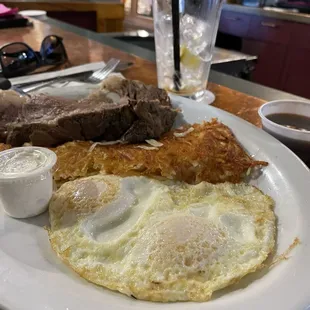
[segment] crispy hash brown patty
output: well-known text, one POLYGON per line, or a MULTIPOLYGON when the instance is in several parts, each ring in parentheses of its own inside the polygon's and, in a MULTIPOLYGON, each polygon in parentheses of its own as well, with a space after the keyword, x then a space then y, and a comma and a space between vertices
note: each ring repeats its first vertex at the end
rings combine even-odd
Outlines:
POLYGON ((204 181, 215 183, 229 182, 236 183, 241 182, 251 168, 265 166, 267 162, 257 161, 249 156, 238 142, 229 128, 215 119, 210 122, 191 125, 169 132, 158 141, 163 145, 159 147, 152 147, 148 144, 142 145, 129 144, 107 145, 97 145, 93 147, 93 142, 70 142, 53 149, 59 158, 54 173, 55 180, 61 183, 78 178, 100 173, 105 174, 113 174, 122 176, 139 175, 167 178, 194 184, 204 181))

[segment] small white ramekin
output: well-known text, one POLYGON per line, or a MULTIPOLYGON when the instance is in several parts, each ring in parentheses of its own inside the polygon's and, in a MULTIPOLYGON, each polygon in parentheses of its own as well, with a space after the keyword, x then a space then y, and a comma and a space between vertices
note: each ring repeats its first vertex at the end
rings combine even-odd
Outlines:
POLYGON ((305 101, 289 100, 276 100, 264 104, 260 108, 258 112, 261 118, 263 131, 264 130, 276 138, 288 147, 305 162, 308 164, 310 163, 310 131, 303 131, 287 127, 276 123, 272 121, 267 118, 268 115, 282 113, 302 115, 310 118, 310 102, 305 101))
POLYGON ((0 171, 0 204, 9 216, 17 218, 25 218, 38 215, 46 210, 53 191, 53 179, 51 170, 55 164, 57 160, 56 154, 48 149, 39 147, 19 147, 0 152, 0 161, 9 159, 14 161, 14 156, 24 154, 21 152, 26 152, 29 157, 32 153, 35 156, 42 155, 44 159, 42 163, 32 171, 15 171, 11 173, 0 171))
POLYGON ((302 131, 277 124, 265 117, 272 114, 280 113, 284 113, 301 115, 306 116, 310 118, 310 102, 304 101, 280 100, 276 100, 264 104, 260 108, 258 112, 262 120, 262 124, 265 129, 272 134, 275 134, 286 139, 310 142, 310 132, 306 131, 302 131))

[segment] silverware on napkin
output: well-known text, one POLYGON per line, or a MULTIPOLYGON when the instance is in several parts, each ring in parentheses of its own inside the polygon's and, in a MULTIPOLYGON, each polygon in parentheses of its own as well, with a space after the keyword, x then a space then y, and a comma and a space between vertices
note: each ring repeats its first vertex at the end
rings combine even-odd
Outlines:
MULTIPOLYGON (((90 76, 93 72, 103 68, 106 64, 103 62, 98 62, 96 63, 91 63, 73 67, 57 71, 35 74, 14 78, 10 79, 11 85, 16 86, 22 87, 36 84, 53 80, 57 80, 58 81, 64 78, 73 78, 79 81, 85 79, 90 76)), ((119 72, 129 68, 134 64, 131 62, 121 62, 116 66, 115 72, 119 72)))
MULTIPOLYGON (((38 89, 42 87, 50 85, 57 82, 76 81, 86 81, 92 74, 105 66, 105 62, 99 62, 97 63, 92 63, 74 67, 58 71, 37 74, 26 76, 9 79, 3 78, 5 77, 0 77, 0 90, 13 89, 23 94, 23 91, 28 92, 38 89)), ((129 68, 134 64, 131 62, 121 62, 115 67, 115 72, 120 72, 129 68)))

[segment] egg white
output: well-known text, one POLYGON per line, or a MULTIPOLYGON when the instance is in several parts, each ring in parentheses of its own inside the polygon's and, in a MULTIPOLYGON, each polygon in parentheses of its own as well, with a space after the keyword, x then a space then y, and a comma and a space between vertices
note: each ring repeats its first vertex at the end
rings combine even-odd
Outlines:
POLYGON ((275 218, 272 199, 250 185, 225 183, 215 185, 204 182, 194 185, 149 179, 145 177, 132 177, 122 178, 115 176, 98 175, 66 183, 54 194, 49 207, 51 226, 49 230, 49 236, 52 247, 62 260, 84 278, 94 283, 139 299, 155 301, 206 301, 210 299, 213 292, 236 282, 245 275, 258 269, 274 248, 275 240, 275 218))

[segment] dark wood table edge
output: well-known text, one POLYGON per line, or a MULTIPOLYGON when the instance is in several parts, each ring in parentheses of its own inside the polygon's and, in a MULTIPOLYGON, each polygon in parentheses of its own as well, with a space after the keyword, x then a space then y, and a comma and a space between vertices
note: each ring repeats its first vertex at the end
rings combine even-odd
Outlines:
MULTIPOLYGON (((90 39, 111 47, 136 56, 155 63, 155 52, 143 48, 123 41, 118 40, 108 35, 91 31, 50 18, 45 16, 37 18, 39 20, 48 24, 76 34, 90 39)), ((232 89, 246 94, 255 97, 268 101, 284 99, 299 100, 305 100, 304 98, 291 94, 264 86, 248 81, 211 70, 209 80, 211 82, 222 85, 232 89)))

